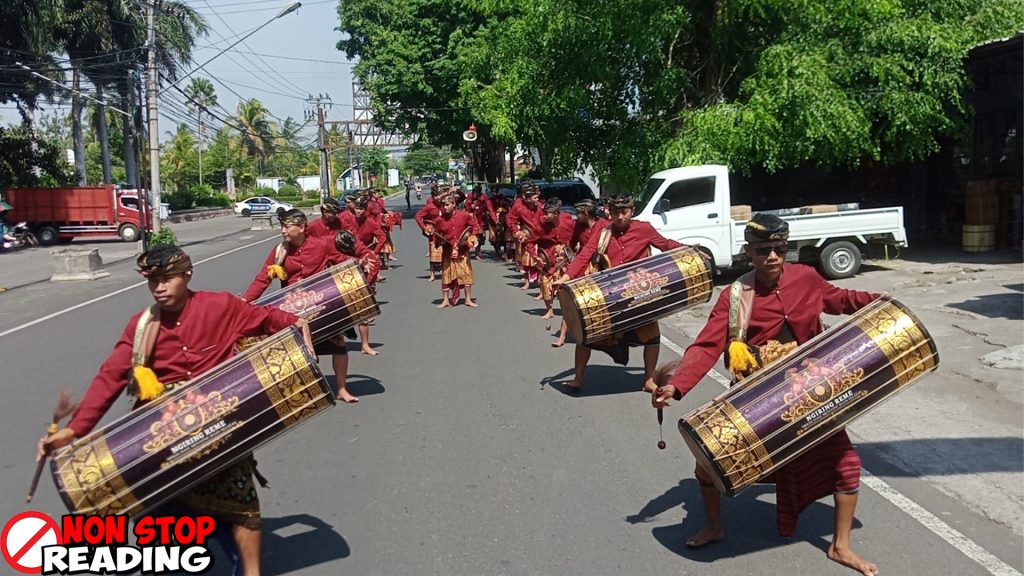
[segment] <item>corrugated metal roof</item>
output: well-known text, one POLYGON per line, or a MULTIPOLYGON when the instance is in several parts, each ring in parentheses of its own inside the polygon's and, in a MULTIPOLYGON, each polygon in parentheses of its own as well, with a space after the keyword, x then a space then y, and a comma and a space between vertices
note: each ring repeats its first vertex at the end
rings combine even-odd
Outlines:
POLYGON ((1009 37, 998 39, 989 40, 978 44, 968 49, 968 53, 981 49, 993 47, 1001 44, 1024 39, 1024 31, 1021 32, 1009 37))

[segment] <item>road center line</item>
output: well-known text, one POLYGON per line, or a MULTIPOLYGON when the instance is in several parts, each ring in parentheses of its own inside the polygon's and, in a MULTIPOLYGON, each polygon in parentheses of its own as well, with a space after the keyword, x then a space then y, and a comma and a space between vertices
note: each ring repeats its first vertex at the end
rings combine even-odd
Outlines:
MULTIPOLYGON (((915 502, 905 496, 890 485, 862 467, 862 483, 870 488, 882 497, 982 567, 994 576, 1024 576, 1018 571, 1004 562, 915 502)), ((731 380, 713 368, 707 375, 726 388, 730 388, 731 380)), ((681 357, 684 350, 662 334, 660 343, 681 357)))
MULTIPOLYGON (((67 313, 87 306, 112 297, 130 290, 147 284, 147 281, 141 281, 110 293, 64 309, 7 330, 0 333, 0 337, 6 336, 57 317, 67 313)), ((211 261, 271 240, 276 240, 280 236, 273 236, 268 238, 250 243, 227 251, 204 259, 194 263, 195 266, 211 261)))

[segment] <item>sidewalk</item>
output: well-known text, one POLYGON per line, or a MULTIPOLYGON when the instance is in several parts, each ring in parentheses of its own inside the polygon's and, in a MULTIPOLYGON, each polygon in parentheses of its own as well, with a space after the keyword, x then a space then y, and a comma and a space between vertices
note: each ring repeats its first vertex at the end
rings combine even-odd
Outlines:
MULTIPOLYGON (((134 258, 138 255, 141 245, 137 242, 124 242, 116 238, 112 237, 108 239, 79 238, 69 245, 23 249, 11 252, 0 253, 0 292, 43 281, 48 281, 54 270, 50 250, 66 248, 98 249, 104 265, 108 265, 134 258)), ((232 214, 215 218, 190 222, 174 223, 169 226, 175 233, 181 246, 186 246, 249 230, 252 225, 251 219, 232 214)))

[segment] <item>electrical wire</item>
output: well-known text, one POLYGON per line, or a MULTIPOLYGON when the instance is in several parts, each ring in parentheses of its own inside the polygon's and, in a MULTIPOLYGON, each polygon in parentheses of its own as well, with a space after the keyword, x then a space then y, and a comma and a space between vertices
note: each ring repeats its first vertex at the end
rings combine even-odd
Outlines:
MULTIPOLYGON (((296 90, 298 95, 308 94, 308 91, 303 89, 280 74, 276 76, 283 81, 285 86, 289 85, 296 90)), ((219 19, 230 32, 235 33, 231 25, 218 13, 214 10, 214 15, 219 19)), ((260 56, 255 57, 274 74, 277 72, 264 60, 260 56)), ((252 52, 252 48, 244 40, 239 43, 252 52)), ((255 65, 248 56, 242 55, 242 58, 251 64, 255 65)), ((214 30, 217 35, 223 37, 219 31, 214 30)), ((203 3, 209 6, 208 0, 203 0, 203 3)), ((257 70, 260 67, 256 66, 257 70)))

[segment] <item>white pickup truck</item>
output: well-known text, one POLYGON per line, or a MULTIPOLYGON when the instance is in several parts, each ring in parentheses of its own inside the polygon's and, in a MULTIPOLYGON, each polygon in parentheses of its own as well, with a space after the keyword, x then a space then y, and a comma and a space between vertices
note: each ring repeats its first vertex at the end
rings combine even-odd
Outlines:
MULTIPOLYGON (((733 219, 731 209, 730 176, 727 167, 720 165, 703 165, 668 169, 652 175, 643 194, 637 199, 634 219, 649 222, 665 237, 689 244, 697 244, 712 257, 717 270, 749 264, 743 249, 745 243, 743 233, 747 217, 733 219)), ((823 274, 831 279, 853 276, 859 269, 862 259, 872 245, 903 247, 907 246, 902 207, 861 209, 856 205, 838 205, 831 212, 801 214, 813 209, 768 210, 790 223, 790 250, 786 260, 818 264, 823 274)))

